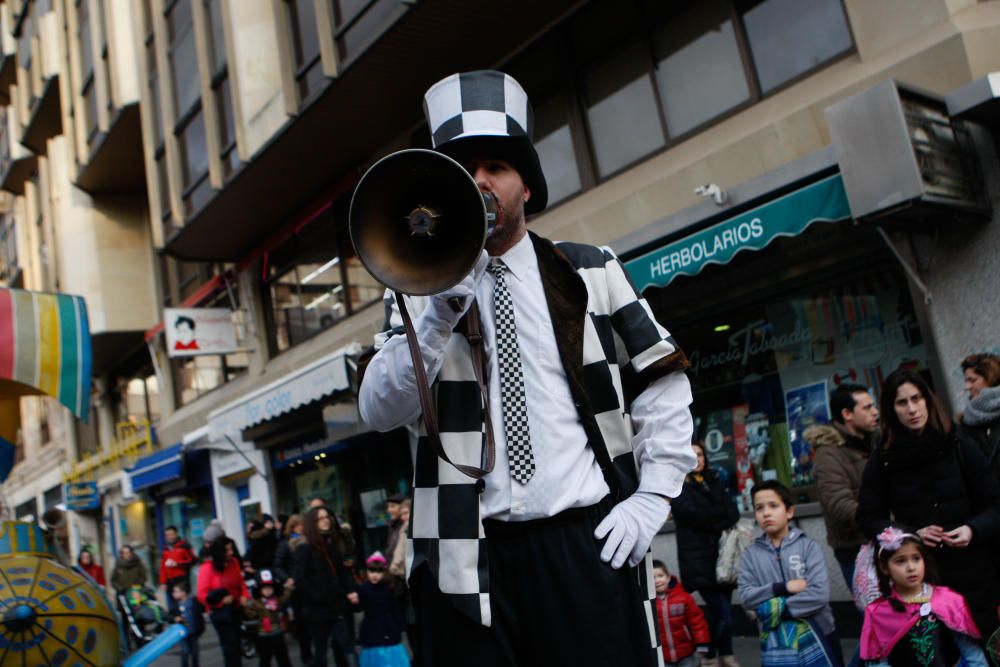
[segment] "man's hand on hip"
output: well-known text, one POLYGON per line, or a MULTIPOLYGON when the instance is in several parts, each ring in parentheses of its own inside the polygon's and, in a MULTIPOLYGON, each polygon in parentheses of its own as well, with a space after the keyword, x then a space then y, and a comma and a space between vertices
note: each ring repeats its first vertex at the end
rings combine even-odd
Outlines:
POLYGON ((628 559, 629 565, 634 567, 643 559, 654 537, 667 519, 669 511, 669 502, 663 497, 649 492, 637 492, 615 506, 597 527, 594 534, 598 540, 608 536, 601 553, 601 559, 617 569, 628 559))

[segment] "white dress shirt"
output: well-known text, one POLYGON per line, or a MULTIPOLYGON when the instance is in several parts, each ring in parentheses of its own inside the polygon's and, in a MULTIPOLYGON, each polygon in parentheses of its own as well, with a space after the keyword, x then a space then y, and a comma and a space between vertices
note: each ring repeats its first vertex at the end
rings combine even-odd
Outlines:
MULTIPOLYGON (((589 445, 564 371, 532 241, 527 234, 501 258, 507 267, 506 281, 514 309, 526 394, 531 447, 537 470, 525 485, 511 479, 503 422, 498 363, 495 347, 494 291, 495 277, 488 270, 476 289, 476 296, 482 315, 491 413, 496 447, 495 471, 485 477, 485 489, 481 503, 482 517, 514 521, 551 517, 567 509, 595 505, 610 491, 589 445)), ((692 422, 688 407, 691 401, 690 385, 684 373, 672 373, 651 384, 631 405, 635 432, 633 447, 640 469, 640 490, 671 497, 677 496, 694 455, 689 445, 692 422)), ((403 336, 393 336, 369 365, 358 403, 364 421, 381 431, 414 422, 420 411, 409 350, 403 336)), ((438 376, 449 330, 431 318, 418 317, 415 324, 429 378, 438 376)))

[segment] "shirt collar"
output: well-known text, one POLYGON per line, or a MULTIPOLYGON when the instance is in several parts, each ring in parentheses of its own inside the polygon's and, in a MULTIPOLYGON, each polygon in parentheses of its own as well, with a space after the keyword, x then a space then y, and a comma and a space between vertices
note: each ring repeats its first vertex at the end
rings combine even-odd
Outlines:
POLYGON ((507 268, 507 273, 511 275, 519 281, 523 281, 527 276, 532 264, 536 262, 534 255, 534 248, 529 234, 525 233, 521 240, 510 249, 504 255, 500 256, 507 268))

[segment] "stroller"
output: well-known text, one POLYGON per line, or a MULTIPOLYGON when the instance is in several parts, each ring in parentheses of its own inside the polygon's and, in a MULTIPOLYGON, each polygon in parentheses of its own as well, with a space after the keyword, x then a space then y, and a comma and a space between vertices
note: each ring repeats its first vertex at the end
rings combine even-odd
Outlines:
POLYGON ((118 604, 126 625, 126 636, 128 643, 136 648, 142 647, 163 631, 166 626, 166 614, 162 607, 157 603, 152 592, 139 586, 135 586, 117 594, 118 604))

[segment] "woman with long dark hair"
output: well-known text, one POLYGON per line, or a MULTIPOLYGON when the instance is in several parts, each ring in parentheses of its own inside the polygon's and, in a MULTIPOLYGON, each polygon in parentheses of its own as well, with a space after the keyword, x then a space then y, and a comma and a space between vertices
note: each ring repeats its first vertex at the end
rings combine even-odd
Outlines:
POLYGON ((241 663, 240 640, 240 622, 243 606, 251 599, 243 577, 241 566, 228 539, 223 535, 211 542, 208 548, 210 559, 202 564, 198 571, 197 588, 197 599, 209 613, 211 621, 218 635, 223 654, 225 667, 239 667, 241 663))
POLYGON ((731 599, 734 586, 730 584, 719 584, 716 578, 716 562, 718 558, 720 536, 724 530, 733 526, 739 519, 738 509, 714 471, 706 465, 704 449, 700 442, 693 445, 697 460, 695 468, 686 478, 681 493, 672 503, 672 512, 676 527, 676 537, 681 580, 687 590, 699 592, 706 603, 706 613, 712 640, 708 652, 702 659, 702 665, 711 666, 721 662, 724 667, 738 667, 734 656, 731 599))
POLYGON ((916 372, 900 369, 886 377, 881 394, 881 442, 865 468, 859 499, 858 522, 864 534, 873 539, 892 523, 902 526, 919 537, 934 553, 942 583, 965 596, 980 630, 987 635, 997 626, 996 609, 1000 584, 988 547, 1000 532, 1000 488, 992 475, 985 475, 986 461, 975 445, 956 436, 949 418, 925 380, 916 372))
POLYGON ((962 360, 961 366, 963 373, 965 388, 969 397, 969 402, 961 418, 960 433, 979 447, 995 477, 1000 484, 1000 357, 986 353, 971 355, 962 360))
POLYGON ((305 542, 295 549, 293 577, 313 648, 312 667, 326 667, 327 655, 332 640, 335 662, 338 667, 354 667, 357 663, 349 623, 353 621, 349 604, 357 602, 353 579, 342 558, 339 529, 331 511, 325 505, 311 509, 305 516, 303 530, 305 542))

